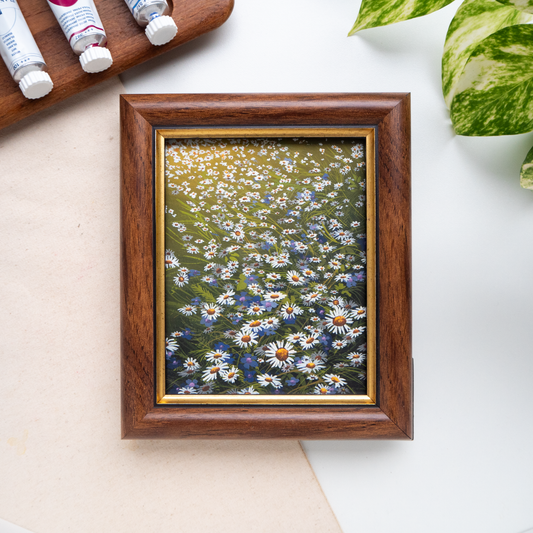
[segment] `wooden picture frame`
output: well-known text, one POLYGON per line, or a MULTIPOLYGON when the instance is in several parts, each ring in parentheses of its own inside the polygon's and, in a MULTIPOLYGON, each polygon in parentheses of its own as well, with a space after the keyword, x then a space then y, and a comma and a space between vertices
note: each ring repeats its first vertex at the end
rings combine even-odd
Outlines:
POLYGON ((121 100, 121 231, 122 438, 285 438, 308 439, 413 439, 411 328, 410 170, 410 95, 403 94, 270 94, 196 95, 122 95, 121 100), (293 135, 312 138, 332 136, 366 138, 368 172, 367 217, 369 262, 368 283, 368 313, 369 349, 367 394, 362 396, 338 396, 323 401, 310 397, 235 397, 228 401, 207 396, 184 400, 170 397, 165 393, 164 366, 165 335, 160 326, 165 314, 161 270, 165 257, 163 216, 165 205, 161 187, 164 177, 164 138, 243 137, 272 137, 293 135))

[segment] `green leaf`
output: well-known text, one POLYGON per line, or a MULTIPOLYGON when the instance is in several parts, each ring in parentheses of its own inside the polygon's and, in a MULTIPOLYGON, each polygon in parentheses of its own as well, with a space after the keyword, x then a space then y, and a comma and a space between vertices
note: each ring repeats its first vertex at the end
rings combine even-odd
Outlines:
POLYGON ((526 157, 522 165, 520 176, 520 184, 522 188, 533 190, 533 148, 531 148, 526 157))
POLYGON ((238 291, 242 291, 246 289, 247 287, 247 283, 245 282, 246 276, 243 274, 241 274, 240 277, 240 281, 236 287, 237 292, 238 291))
POLYGON ((518 10, 533 14, 533 0, 498 0, 500 3, 511 6, 518 10))
POLYGON ((484 39, 474 50, 458 83, 451 107, 451 117, 456 133, 461 135, 480 136, 504 135, 524 133, 533 130, 533 26, 527 24, 507 27, 484 39))
POLYGON ((348 34, 350 36, 363 29, 387 25, 429 14, 443 8, 455 0, 363 0, 360 9, 356 22, 348 34))
POLYGON ((216 301, 216 297, 212 295, 213 294, 200 284, 196 284, 191 286, 194 293, 204 299, 204 301, 208 303, 216 301))
POLYGON ((512 25, 524 23, 530 21, 533 17, 520 12, 511 7, 506 7, 496 0, 465 0, 456 13, 449 27, 446 38, 442 62, 442 85, 444 97, 447 106, 450 107, 459 80, 463 72, 468 59, 475 48, 482 40, 499 30, 512 25))

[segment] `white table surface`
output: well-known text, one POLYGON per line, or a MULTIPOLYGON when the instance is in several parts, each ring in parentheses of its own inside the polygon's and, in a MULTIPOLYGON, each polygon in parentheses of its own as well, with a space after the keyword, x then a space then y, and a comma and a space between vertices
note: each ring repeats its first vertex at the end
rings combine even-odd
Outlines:
POLYGON ((344 532, 379 533, 472 533, 522 533, 533 525, 533 194, 519 187, 520 164, 533 143, 533 133, 514 137, 478 139, 455 136, 441 95, 439 66, 447 27, 459 3, 455 3, 440 12, 424 18, 345 37, 355 19, 360 2, 349 0, 237 0, 234 13, 221 29, 120 76, 128 93, 289 92, 376 92, 407 91, 412 92, 413 305, 415 376, 415 442, 305 442, 304 448, 344 532))

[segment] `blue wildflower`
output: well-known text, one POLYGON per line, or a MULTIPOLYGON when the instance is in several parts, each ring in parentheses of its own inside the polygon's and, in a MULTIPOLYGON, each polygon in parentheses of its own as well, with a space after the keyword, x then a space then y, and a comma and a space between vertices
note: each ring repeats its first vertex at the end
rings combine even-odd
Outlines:
POLYGON ((258 365, 256 357, 248 353, 241 358, 240 363, 240 367, 241 365, 244 369, 248 369, 257 367, 258 365))
POLYGON ((249 382, 254 382, 255 380, 256 372, 251 370, 248 370, 244 372, 244 379, 249 382))
POLYGON ((215 344, 215 350, 220 351, 227 351, 230 347, 231 346, 222 342, 219 342, 215 344))
POLYGON ((286 385, 290 387, 292 387, 298 384, 299 380, 294 377, 290 377, 286 382, 286 385))

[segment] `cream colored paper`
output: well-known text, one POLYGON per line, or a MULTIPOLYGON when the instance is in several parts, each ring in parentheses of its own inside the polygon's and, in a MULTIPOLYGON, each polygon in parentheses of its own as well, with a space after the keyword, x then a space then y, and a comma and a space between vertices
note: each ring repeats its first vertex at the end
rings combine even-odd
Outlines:
POLYGON ((120 441, 119 340, 119 130, 118 95, 125 90, 117 78, 0 132, 0 322, 2 330, 0 337, 0 517, 37 533, 78 533, 273 532, 340 532, 339 527, 297 441, 120 441))

